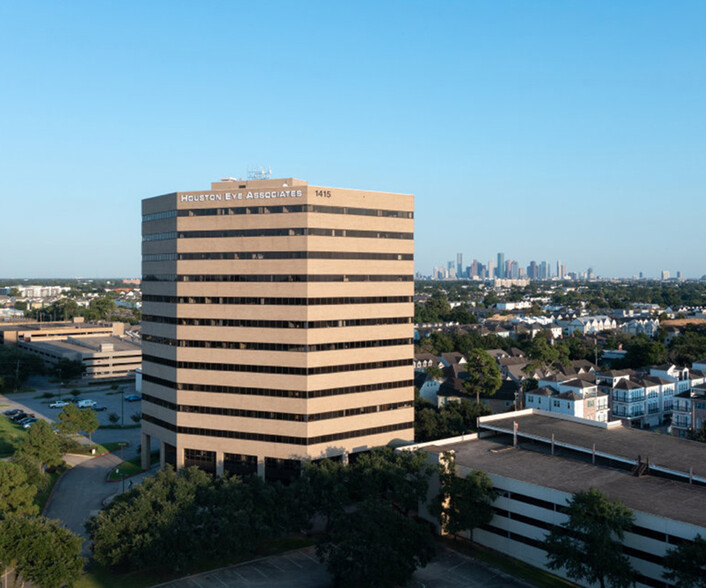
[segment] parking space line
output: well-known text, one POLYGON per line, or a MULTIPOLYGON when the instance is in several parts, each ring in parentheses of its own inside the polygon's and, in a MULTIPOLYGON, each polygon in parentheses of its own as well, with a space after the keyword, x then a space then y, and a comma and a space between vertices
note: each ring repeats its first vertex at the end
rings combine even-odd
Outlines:
POLYGON ((296 566, 296 567, 303 568, 300 564, 293 560, 288 556, 284 556, 285 559, 296 566))
POLYGON ((227 584, 219 577, 219 574, 215 574, 214 576, 224 587, 229 588, 227 584))

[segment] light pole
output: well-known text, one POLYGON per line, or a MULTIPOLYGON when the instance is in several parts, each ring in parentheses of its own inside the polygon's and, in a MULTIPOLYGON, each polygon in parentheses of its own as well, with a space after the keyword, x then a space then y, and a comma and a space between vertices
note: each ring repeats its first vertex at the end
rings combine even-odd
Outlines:
POLYGON ((120 472, 119 468, 116 468, 115 471, 116 476, 120 476, 122 481, 122 490, 121 494, 124 494, 125 486, 125 477, 124 472, 122 475, 120 472))

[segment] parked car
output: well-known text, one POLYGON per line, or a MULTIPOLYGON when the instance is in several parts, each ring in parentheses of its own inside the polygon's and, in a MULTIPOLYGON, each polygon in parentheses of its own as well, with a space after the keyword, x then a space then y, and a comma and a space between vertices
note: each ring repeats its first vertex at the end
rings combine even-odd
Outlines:
POLYGON ((20 411, 20 412, 16 414, 10 419, 14 421, 15 422, 17 422, 27 417, 31 416, 35 416, 34 414, 30 414, 23 412, 25 411, 20 411))
POLYGON ((125 401, 131 402, 140 401, 142 398, 142 396, 138 394, 131 394, 124 397, 125 401))
POLYGON ((93 410, 98 412, 107 410, 107 407, 105 406, 100 405, 96 405, 92 407, 93 410))
POLYGON ((12 417, 22 412, 24 412, 20 409, 11 409, 3 412, 4 415, 8 417, 12 417))
POLYGON ((79 408, 91 408, 95 406, 96 402, 93 400, 88 399, 84 399, 77 402, 78 409, 79 408))
POLYGON ((23 425, 27 422, 36 422, 37 418, 33 415, 29 415, 25 417, 17 421, 16 420, 17 424, 23 425))
POLYGON ((29 429, 34 423, 38 421, 38 419, 36 418, 28 418, 30 419, 25 419, 22 424, 23 429, 29 429))
POLYGON ((62 408, 70 404, 70 402, 62 400, 58 400, 49 404, 50 409, 51 408, 62 408))

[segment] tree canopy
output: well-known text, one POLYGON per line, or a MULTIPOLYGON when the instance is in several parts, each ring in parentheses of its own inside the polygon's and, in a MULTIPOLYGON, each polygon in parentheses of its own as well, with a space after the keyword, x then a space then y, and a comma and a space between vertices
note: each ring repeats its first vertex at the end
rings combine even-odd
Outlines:
POLYGON ((468 395, 476 395, 476 404, 480 404, 480 395, 491 396, 499 389, 502 383, 501 375, 496 361, 485 351, 476 349, 471 351, 468 355, 467 373, 467 377, 464 383, 464 389, 468 395))
POLYGON ((59 438, 46 421, 40 419, 29 428, 27 435, 17 449, 17 453, 23 455, 37 463, 41 472, 50 466, 56 466, 61 464, 63 455, 59 438))
POLYGON ((30 582, 41 588, 58 588, 66 584, 72 585, 80 576, 84 562, 81 553, 82 539, 64 527, 57 521, 44 518, 12 515, 0 521, 0 564, 6 569, 11 568, 17 578, 30 582))
POLYGON ((476 431, 477 418, 491 413, 490 409, 482 404, 477 404, 467 399, 462 399, 458 401, 448 401, 442 407, 438 408, 423 400, 418 400, 415 404, 415 439, 418 443, 451 437, 476 431))
POLYGON ((706 540, 698 534, 693 541, 685 541, 675 548, 668 549, 665 556, 663 565, 665 569, 664 577, 678 588, 706 588, 706 540))
POLYGON ((544 543, 544 547, 547 552, 548 568, 556 570, 564 568, 569 578, 579 581, 584 580, 589 583, 597 583, 603 588, 608 584, 616 588, 627 588, 633 584, 634 571, 627 557, 622 552, 622 543, 625 531, 631 527, 634 517, 633 512, 618 502, 611 502, 598 490, 592 488, 585 492, 578 492, 568 501, 567 510, 568 520, 560 526, 552 528, 544 543))
POLYGON ((444 457, 444 466, 440 476, 440 492, 432 506, 432 511, 437 517, 444 532, 449 534, 456 535, 464 531, 470 531, 471 537, 474 529, 491 521, 494 515, 492 508, 492 503, 497 497, 492 481, 486 473, 476 470, 470 472, 464 477, 459 477, 456 472, 455 460, 452 454, 446 453, 444 457))
POLYGON ((9 514, 16 514, 20 515, 29 514, 36 514, 38 509, 34 502, 34 498, 37 492, 36 488, 28 482, 27 475, 21 466, 10 462, 4 462, 0 461, 0 519, 9 514))

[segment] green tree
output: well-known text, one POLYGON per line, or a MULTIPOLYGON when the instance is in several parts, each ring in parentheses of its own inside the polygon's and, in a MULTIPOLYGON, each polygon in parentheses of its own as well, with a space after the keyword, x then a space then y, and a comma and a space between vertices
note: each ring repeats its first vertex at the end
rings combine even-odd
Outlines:
POLYGON ((435 379, 443 379, 444 375, 443 370, 440 368, 436 366, 430 366, 425 369, 425 372, 430 376, 435 379))
POLYGON ((418 567, 425 567, 435 554, 435 542, 432 532, 425 523, 406 517, 387 504, 369 500, 360 504, 354 512, 344 513, 333 521, 326 539, 317 546, 317 555, 325 562, 336 586, 347 587, 393 587, 406 584, 418 567))
POLYGON ((41 473, 45 471, 46 467, 60 465, 62 462, 62 455, 60 443, 57 435, 46 421, 42 420, 38 420, 29 428, 28 433, 18 448, 17 452, 36 462, 41 473))
POLYGON ((0 519, 11 513, 20 515, 27 514, 36 514, 38 510, 34 503, 34 499, 37 489, 28 483, 27 475, 21 466, 10 462, 0 462, 0 519))
POLYGON ((80 410, 80 420, 79 422, 80 430, 86 433, 89 439, 89 443, 92 443, 92 433, 98 429, 100 425, 96 411, 91 408, 80 410))
POLYGON ((162 570, 185 571, 200 559, 221 557, 237 559, 250 557, 264 541, 280 534, 292 523, 293 509, 285 490, 278 484, 267 484, 257 476, 212 478, 209 474, 191 466, 176 473, 170 468, 161 471, 132 490, 118 497, 107 507, 86 523, 96 562, 116 569, 137 569, 150 566, 162 570))
POLYGON ((667 350, 662 343, 652 341, 645 335, 641 334, 636 336, 625 345, 626 354, 621 364, 624 368, 636 368, 665 363, 668 359, 668 354, 667 350))
POLYGON ((480 405, 480 395, 492 396, 500 387, 502 383, 501 375, 497 363, 489 354, 482 350, 473 350, 468 356, 467 372, 468 376, 464 383, 464 389, 467 394, 476 396, 476 403, 480 405))
POLYGON ((567 504, 568 521, 557 527, 553 527, 544 542, 544 547, 547 552, 548 567, 555 570, 564 568, 569 578, 579 581, 584 580, 589 583, 597 583, 603 588, 607 585, 618 588, 626 588, 633 583, 634 571, 627 557, 622 552, 622 543, 625 531, 631 527, 634 517, 633 512, 618 502, 611 502, 599 490, 592 488, 588 491, 575 493, 567 504))
POLYGON ((308 505, 307 511, 310 515, 318 514, 324 518, 326 531, 328 530, 330 522, 338 516, 342 514, 346 506, 351 502, 350 487, 350 468, 346 465, 339 461, 325 459, 315 463, 309 462, 304 465, 301 478, 296 485, 298 494, 306 498, 308 505))
POLYGON ((74 435, 78 433, 81 428, 81 411, 73 402, 63 407, 62 411, 57 416, 57 427, 60 433, 67 435, 74 435))
POLYGON ((85 373, 86 368, 82 361, 78 360, 70 360, 66 358, 63 358, 53 366, 54 375, 61 380, 65 384, 81 377, 85 373))
POLYGON ((678 588, 706 588, 706 540, 698 534, 693 541, 685 541, 676 548, 668 549, 665 555, 663 567, 665 568, 664 577, 678 588))
POLYGON ((59 522, 41 517, 26 517, 10 516, 0 521, 0 563, 5 569, 6 573, 14 573, 16 580, 21 579, 22 583, 29 582, 41 588, 58 588, 67 584, 71 585, 79 578, 85 561, 81 556, 82 539, 62 526, 59 522))
POLYGON ((27 482, 38 490, 41 491, 45 489, 50 481, 48 476, 44 473, 42 468, 37 460, 21 452, 17 451, 11 458, 12 463, 22 468, 26 476, 27 482))
POLYGON ((432 511, 437 517, 444 532, 454 535, 464 531, 470 531, 471 541, 474 529, 491 521, 494 515, 492 504, 498 495, 494 492, 492 480, 486 473, 476 470, 472 471, 465 477, 459 477, 456 472, 455 460, 453 454, 447 453, 444 457, 440 478, 441 491, 432 505, 432 511))
MULTIPOLYGON (((424 566, 434 553, 433 535, 427 524, 408 518, 408 514, 415 511, 421 502, 426 502, 429 481, 434 470, 423 452, 395 451, 389 448, 380 448, 359 456, 351 466, 326 466, 318 491, 313 492, 314 497, 322 496, 328 492, 334 495, 325 499, 329 520, 326 532, 317 546, 317 554, 327 565, 337 584, 344 586, 393 586, 406 582, 417 567, 424 566)), ((317 478, 310 478, 315 484, 317 478)))

